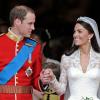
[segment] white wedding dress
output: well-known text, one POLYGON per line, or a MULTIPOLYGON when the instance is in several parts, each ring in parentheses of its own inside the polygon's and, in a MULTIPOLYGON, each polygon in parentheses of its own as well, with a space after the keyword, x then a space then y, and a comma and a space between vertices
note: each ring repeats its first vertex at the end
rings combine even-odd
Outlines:
POLYGON ((61 61, 61 74, 59 83, 55 78, 54 80, 50 82, 50 86, 55 90, 56 90, 59 95, 60 93, 60 95, 64 93, 65 94, 64 96, 64 100, 84 100, 83 97, 85 98, 87 97, 92 99, 88 99, 91 100, 100 100, 100 93, 99 89, 100 81, 100 54, 97 53, 93 51, 93 50, 91 47, 90 54, 90 58, 89 63, 87 67, 87 69, 85 73, 82 70, 82 68, 80 64, 80 51, 78 50, 75 52, 70 56, 63 55, 61 61))

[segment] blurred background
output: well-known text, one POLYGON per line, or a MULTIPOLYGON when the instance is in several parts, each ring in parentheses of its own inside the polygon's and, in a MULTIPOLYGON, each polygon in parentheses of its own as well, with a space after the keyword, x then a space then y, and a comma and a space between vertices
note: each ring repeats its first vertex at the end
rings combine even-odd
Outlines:
MULTIPOLYGON (((50 43, 51 50, 51 54, 52 58, 59 60, 64 51, 71 46, 72 40, 73 29, 76 19, 80 16, 88 16, 96 20, 99 27, 100 22, 99 9, 100 9, 99 0, 0 0, 0 28, 3 25, 7 25, 8 28, 9 26, 9 12, 13 6, 17 5, 22 4, 26 5, 34 9, 36 14, 36 20, 35 27, 43 28, 48 29, 49 32, 51 36, 50 43)), ((99 29, 100 31, 100 26, 99 29)))

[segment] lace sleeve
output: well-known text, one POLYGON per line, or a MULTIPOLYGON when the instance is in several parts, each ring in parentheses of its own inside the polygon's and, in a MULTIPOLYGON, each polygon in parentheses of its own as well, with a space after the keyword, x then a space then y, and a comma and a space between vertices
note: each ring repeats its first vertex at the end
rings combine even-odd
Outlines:
POLYGON ((60 95, 64 94, 66 90, 67 84, 67 70, 69 65, 69 61, 67 56, 63 55, 61 59, 61 64, 60 69, 61 67, 61 72, 59 82, 58 82, 56 78, 51 82, 50 83, 50 87, 52 87, 52 89, 58 93, 60 95))
MULTIPOLYGON (((99 85, 97 95, 100 100, 100 77, 99 79, 99 85)), ((100 65, 99 63, 99 67, 100 68, 100 65)), ((100 71, 100 69, 99 68, 99 71, 100 71)))

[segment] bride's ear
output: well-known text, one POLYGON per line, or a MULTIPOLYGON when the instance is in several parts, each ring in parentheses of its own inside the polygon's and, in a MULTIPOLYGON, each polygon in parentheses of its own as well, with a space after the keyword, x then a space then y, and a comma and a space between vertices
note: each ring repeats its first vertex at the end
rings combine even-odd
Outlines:
POLYGON ((89 40, 91 40, 94 35, 93 33, 89 35, 89 40))

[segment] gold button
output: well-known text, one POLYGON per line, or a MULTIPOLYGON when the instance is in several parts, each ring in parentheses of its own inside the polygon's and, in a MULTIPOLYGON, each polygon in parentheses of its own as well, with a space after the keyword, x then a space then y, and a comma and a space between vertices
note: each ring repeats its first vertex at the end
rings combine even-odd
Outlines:
POLYGON ((18 84, 18 81, 17 81, 14 83, 18 84))
POLYGON ((17 53, 19 50, 20 49, 16 49, 17 53))
POLYGON ((18 79, 18 77, 15 78, 18 79))
POLYGON ((17 49, 19 46, 17 43, 16 45, 17 49))

